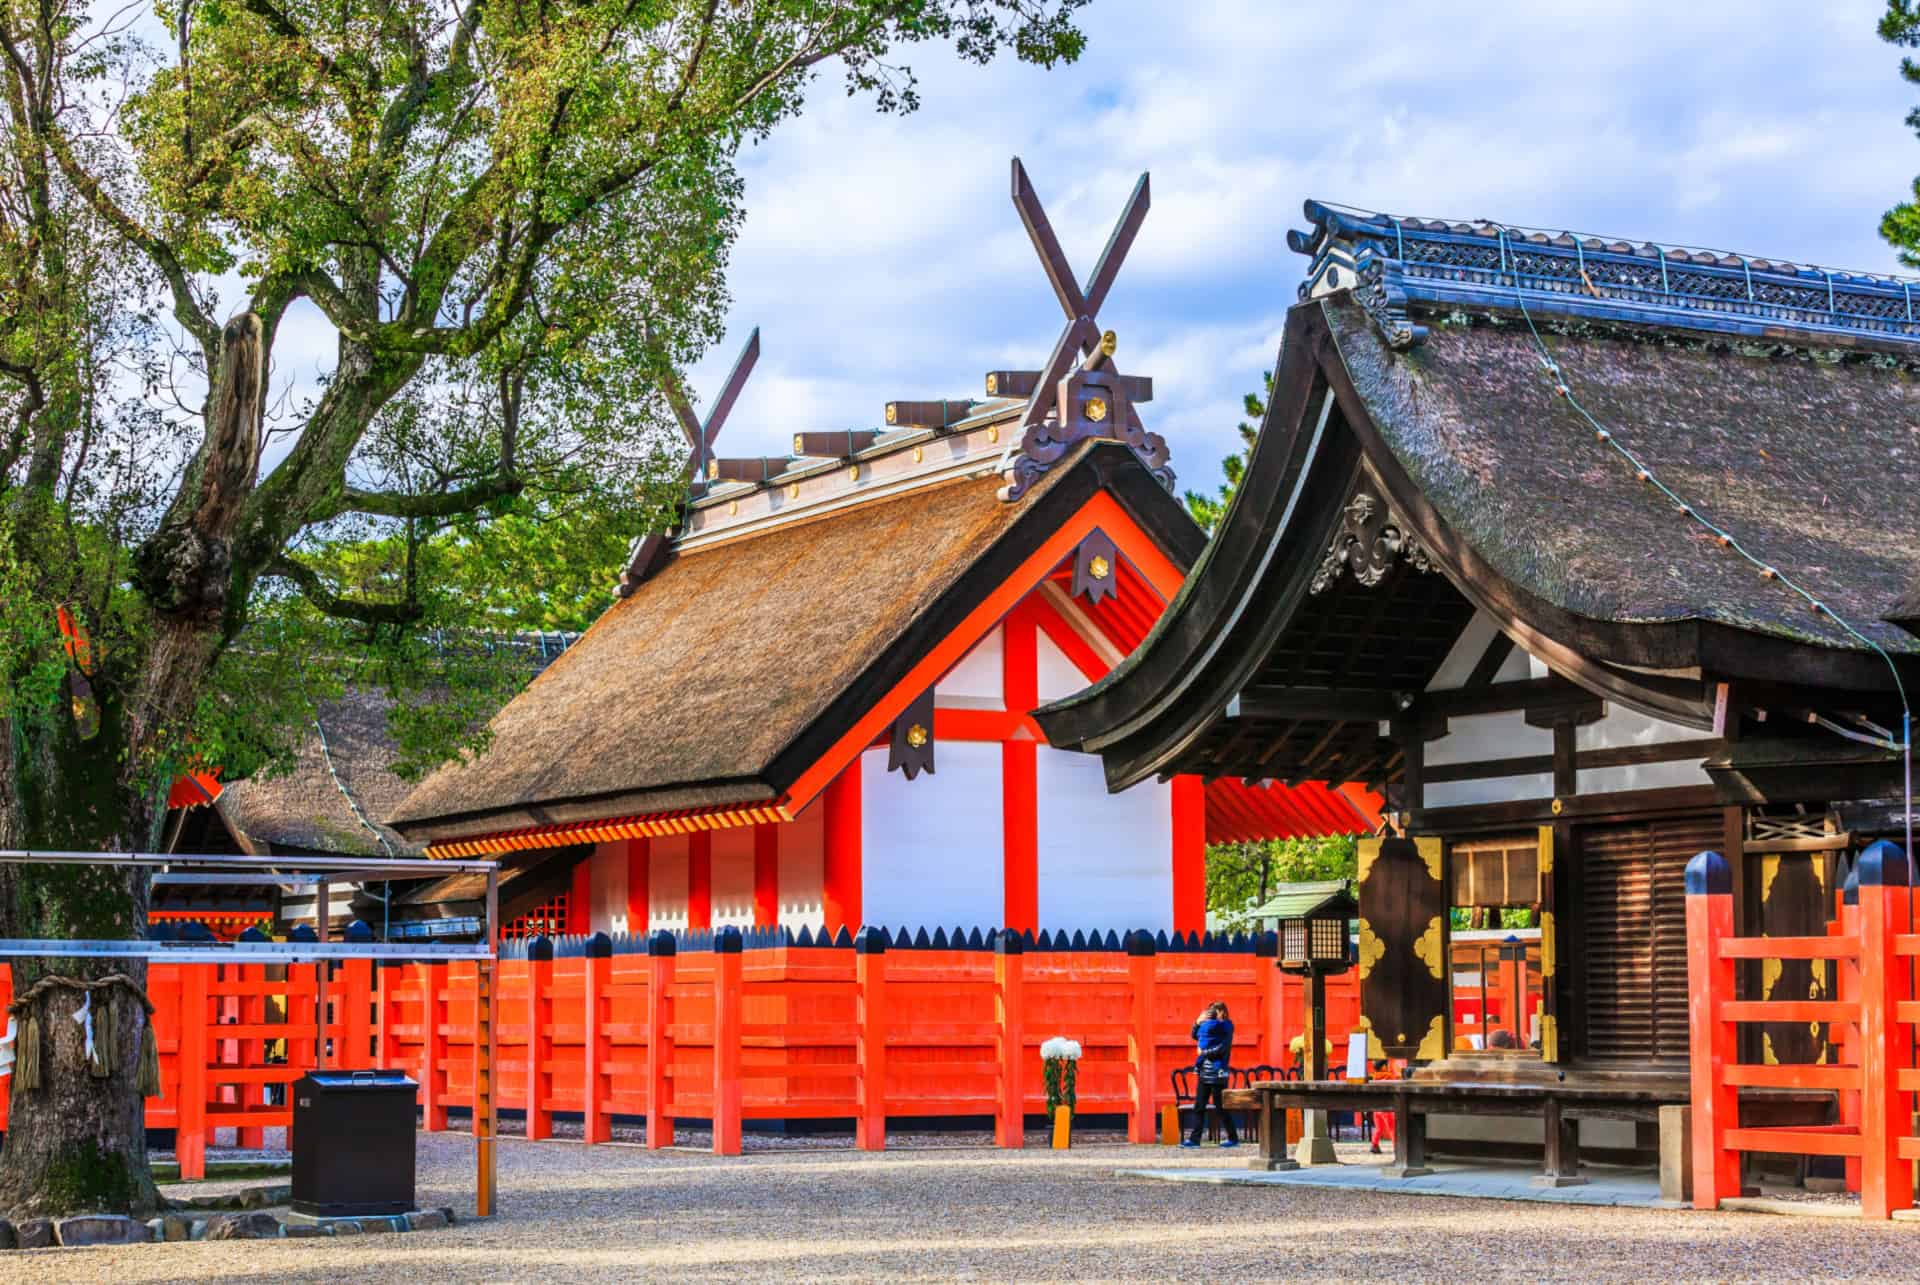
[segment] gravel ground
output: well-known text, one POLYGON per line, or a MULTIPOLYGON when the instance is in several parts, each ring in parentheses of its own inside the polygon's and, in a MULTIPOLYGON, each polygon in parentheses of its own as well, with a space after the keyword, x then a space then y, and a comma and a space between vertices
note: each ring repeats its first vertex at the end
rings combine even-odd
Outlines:
MULTIPOLYGON (((1418 1280, 1512 1277, 1596 1280, 1914 1278, 1920 1227, 1748 1215, 1548 1206, 1280 1187, 1218 1187, 1115 1178, 1117 1167, 1220 1164, 1248 1153, 1098 1146, 1067 1153, 902 1148, 878 1155, 829 1151, 770 1153, 727 1160, 682 1151, 505 1140, 500 1145, 501 1215, 443 1231, 334 1240, 182 1244, 0 1255, 0 1279, 75 1282, 292 1280, 469 1281, 743 1278, 758 1280, 1247 1280, 1273 1277, 1418 1280)), ((420 1202, 471 1211, 471 1142, 459 1135, 419 1135, 420 1202)))

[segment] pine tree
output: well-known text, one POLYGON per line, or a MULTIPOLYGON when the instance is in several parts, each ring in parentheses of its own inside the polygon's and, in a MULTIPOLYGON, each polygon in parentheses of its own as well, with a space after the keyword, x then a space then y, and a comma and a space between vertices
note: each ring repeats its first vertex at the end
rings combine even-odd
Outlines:
MULTIPOLYGON (((1901 262, 1910 267, 1920 268, 1920 176, 1913 183, 1913 199, 1898 204, 1883 215, 1879 228, 1881 236, 1898 251, 1901 262)), ((1887 0, 1887 7, 1880 20, 1878 30, 1882 40, 1906 49, 1920 49, 1920 0, 1887 0)), ((1910 55, 1901 59, 1901 74, 1909 83, 1920 85, 1920 62, 1910 55)), ((1915 108, 1906 116, 1906 123, 1920 135, 1920 108, 1915 108)))
POLYGON ((1248 393, 1244 396, 1243 407, 1247 419, 1239 423, 1238 430, 1243 443, 1241 451, 1224 459, 1221 466, 1227 480, 1219 487, 1217 496, 1209 496, 1193 491, 1186 492, 1184 499, 1194 519, 1211 534, 1216 531, 1243 476, 1267 408, 1266 398, 1271 395, 1273 372, 1268 370, 1263 376, 1263 394, 1248 393))

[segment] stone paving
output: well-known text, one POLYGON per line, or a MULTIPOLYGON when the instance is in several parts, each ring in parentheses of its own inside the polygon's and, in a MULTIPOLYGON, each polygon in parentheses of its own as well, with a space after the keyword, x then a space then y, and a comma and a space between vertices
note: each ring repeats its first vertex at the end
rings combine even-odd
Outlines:
POLYGON ((425 1234, 23 1251, 0 1256, 0 1281, 264 1283, 358 1280, 393 1282, 709 1280, 792 1281, 1114 1280, 1224 1282, 1264 1280, 1395 1281, 1529 1279, 1608 1281, 1914 1279, 1920 1256, 1920 1225, 1476 1198, 1424 1199, 1359 1183, 1360 1164, 1328 1170, 1322 1183, 1173 1182, 1126 1176, 1119 1170, 1219 1171, 1250 1153, 1099 1144, 1067 1151, 898 1147, 879 1154, 824 1149, 720 1158, 688 1151, 505 1140, 499 1146, 500 1211, 495 1219, 472 1219, 472 1141, 447 1134, 418 1136, 419 1201, 456 1208, 458 1225, 425 1234))
POLYGON ((1316 1166, 1290 1171, 1268 1172, 1237 1168, 1120 1169, 1120 1175, 1174 1182, 1357 1190, 1477 1199, 1525 1201, 1572 1205, 1667 1207, 1660 1197, 1657 1176, 1650 1172, 1599 1168, 1589 1169, 1587 1183, 1556 1188, 1533 1183, 1534 1168, 1495 1164, 1468 1166, 1435 1164, 1430 1174, 1401 1178, 1387 1177, 1377 1162, 1316 1166))

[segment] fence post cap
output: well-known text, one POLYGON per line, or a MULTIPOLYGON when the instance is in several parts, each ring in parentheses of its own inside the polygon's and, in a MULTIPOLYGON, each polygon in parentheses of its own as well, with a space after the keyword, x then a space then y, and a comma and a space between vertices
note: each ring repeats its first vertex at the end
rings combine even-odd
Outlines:
POLYGON ((362 920, 356 919, 347 925, 343 934, 344 940, 348 942, 363 943, 372 942, 376 937, 370 925, 362 920))
POLYGON ((604 931, 594 933, 586 939, 583 949, 584 956, 588 958, 611 958, 613 951, 611 938, 604 931))
POLYGON ((1731 894, 1731 872, 1727 863, 1720 853, 1710 850, 1699 853, 1690 860, 1685 869, 1684 882, 1685 892, 1687 896, 1731 894))
POLYGON ((1002 929, 996 934, 993 947, 995 953, 1002 955, 1020 955, 1024 953, 1024 944, 1020 933, 1007 929, 1002 929))
POLYGON ((1257 957, 1270 958, 1277 958, 1279 953, 1279 933, 1274 930, 1265 930, 1259 932, 1255 935, 1254 952, 1257 957))
POLYGON ((740 954, 743 949, 743 940, 740 931, 737 927, 729 925, 718 930, 713 934, 712 949, 716 954, 740 954))
POLYGON ((1856 868, 1859 886, 1863 888, 1881 886, 1909 886, 1911 882, 1911 870, 1906 853, 1899 845, 1887 840, 1879 840, 1868 846, 1862 853, 1856 868))
POLYGON ((1134 930, 1127 933, 1124 944, 1125 953, 1130 957, 1151 957, 1157 954, 1155 943, 1151 933, 1143 930, 1134 930))
POLYGON ((674 957, 677 953, 677 940, 673 932, 663 929, 652 931, 647 940, 647 955, 654 957, 674 957))
POLYGON ((853 949, 857 955, 870 955, 885 954, 889 944, 888 932, 882 927, 864 926, 854 938, 853 949))
POLYGON ((554 957, 554 950, 552 940, 544 934, 538 934, 528 940, 525 946, 525 957, 530 961, 551 961, 554 957))

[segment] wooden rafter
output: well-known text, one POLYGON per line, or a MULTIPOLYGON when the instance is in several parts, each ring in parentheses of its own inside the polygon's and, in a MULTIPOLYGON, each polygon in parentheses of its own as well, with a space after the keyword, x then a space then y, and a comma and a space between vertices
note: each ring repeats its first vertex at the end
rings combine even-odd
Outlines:
POLYGON ((1027 405, 1021 419, 1022 436, 1007 447, 1013 462, 1012 479, 1000 494, 1003 500, 1016 500, 1079 440, 1102 435, 1125 442, 1162 483, 1171 488, 1173 479, 1163 438, 1147 433, 1134 408, 1132 394, 1140 385, 1120 373, 1113 360, 1117 339, 1112 331, 1101 331, 1096 319, 1150 206, 1150 177, 1142 173, 1083 291, 1021 162, 1016 156, 1012 163, 1012 200, 1063 311, 1067 323, 1045 366, 1028 381, 1029 372, 995 372, 988 377, 989 392, 997 392, 1003 379, 1026 390, 1027 405))
MULTIPOLYGON (((683 474, 689 499, 696 498, 707 488, 714 445, 760 355, 760 331, 754 327, 704 421, 697 415, 677 374, 669 369, 663 378, 663 390, 689 445, 689 456, 683 474)), ((668 532, 651 532, 639 537, 630 545, 628 563, 617 585, 618 596, 627 597, 659 566, 666 551, 668 532)))

